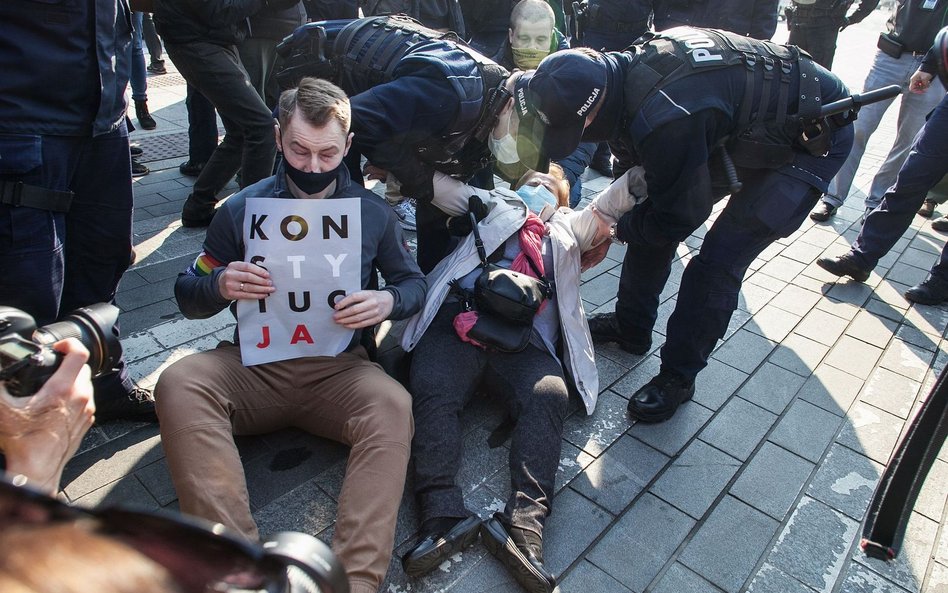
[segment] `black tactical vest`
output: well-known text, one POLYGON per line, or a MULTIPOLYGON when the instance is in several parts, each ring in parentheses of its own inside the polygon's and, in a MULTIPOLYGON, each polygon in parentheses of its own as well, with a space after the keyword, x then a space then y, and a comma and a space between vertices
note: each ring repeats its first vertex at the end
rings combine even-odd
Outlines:
POLYGON ((750 167, 777 167, 792 159, 791 145, 798 142, 804 126, 818 120, 821 106, 820 85, 808 54, 794 46, 786 46, 742 36, 721 30, 678 27, 658 33, 647 34, 648 40, 639 46, 639 59, 630 63, 625 76, 625 106, 627 117, 634 118, 645 101, 666 86, 699 71, 737 67, 742 67, 746 74, 745 90, 739 108, 736 128, 725 142, 738 165, 750 167), (796 113, 791 114, 791 87, 796 89, 796 113), (776 105, 770 105, 774 85, 778 85, 776 105))

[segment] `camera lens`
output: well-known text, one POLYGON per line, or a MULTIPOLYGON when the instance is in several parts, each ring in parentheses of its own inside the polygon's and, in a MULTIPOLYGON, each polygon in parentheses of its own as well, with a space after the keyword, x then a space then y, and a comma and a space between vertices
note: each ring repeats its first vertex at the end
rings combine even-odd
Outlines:
POLYGON ((100 303, 77 309, 59 321, 39 328, 34 332, 33 337, 37 343, 48 345, 70 337, 78 339, 90 352, 89 365, 94 376, 109 372, 115 367, 122 353, 117 324, 119 308, 107 303, 100 303))
POLYGON ((324 542, 307 534, 296 532, 279 532, 270 537, 263 545, 266 555, 272 559, 277 559, 286 565, 289 582, 289 593, 348 593, 349 589, 347 576, 344 569, 329 547, 324 542))

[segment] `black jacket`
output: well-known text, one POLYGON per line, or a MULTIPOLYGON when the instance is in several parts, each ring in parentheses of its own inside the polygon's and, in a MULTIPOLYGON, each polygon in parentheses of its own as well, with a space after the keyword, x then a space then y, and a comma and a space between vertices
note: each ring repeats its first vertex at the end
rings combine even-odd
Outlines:
POLYGON ((777 23, 777 10, 778 0, 656 0, 654 8, 654 25, 656 32, 679 26, 688 26, 721 29, 757 39, 769 40, 775 34, 777 23))
POLYGON ((154 18, 157 30, 166 42, 174 44, 182 44, 194 42, 207 42, 223 45, 237 44, 247 36, 249 29, 248 19, 266 6, 265 0, 156 0, 154 18))
POLYGON ((948 0, 935 0, 935 6, 931 9, 922 8, 926 0, 899 0, 891 16, 887 22, 887 29, 890 36, 904 45, 904 51, 919 52, 927 52, 933 44, 935 36, 944 24, 948 14, 948 0))

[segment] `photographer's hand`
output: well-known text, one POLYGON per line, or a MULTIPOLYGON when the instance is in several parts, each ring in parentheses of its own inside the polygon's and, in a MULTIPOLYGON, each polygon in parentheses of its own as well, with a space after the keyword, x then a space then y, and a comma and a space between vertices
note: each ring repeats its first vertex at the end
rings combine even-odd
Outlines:
POLYGON ((78 448, 84 435, 93 423, 95 410, 90 368, 85 364, 90 354, 80 342, 72 338, 55 343, 54 348, 65 355, 59 368, 32 397, 12 397, 0 383, 0 448, 7 458, 7 472, 12 475, 23 474, 34 486, 55 494, 58 489, 63 468, 78 448))

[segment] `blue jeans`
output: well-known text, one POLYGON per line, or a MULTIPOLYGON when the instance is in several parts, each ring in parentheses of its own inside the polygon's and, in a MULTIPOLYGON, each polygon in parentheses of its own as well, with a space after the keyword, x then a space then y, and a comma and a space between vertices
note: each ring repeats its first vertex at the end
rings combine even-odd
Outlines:
POLYGON ((592 160, 593 155, 598 144, 589 142, 581 142, 573 153, 562 159, 556 162, 563 168, 567 180, 570 184, 569 206, 574 209, 581 200, 582 185, 582 181, 581 177, 592 160))
MULTIPOLYGON (((899 172, 895 183, 884 195, 878 208, 869 213, 862 229, 853 246, 853 252, 865 269, 872 270, 881 258, 885 256, 909 226, 916 212, 923 202, 929 190, 937 184, 948 171, 948 95, 931 87, 926 94, 936 94, 941 100, 916 138, 909 155, 899 172)), ((932 274, 948 281, 948 263, 943 249, 941 260, 932 270, 932 274)))
MULTIPOLYGON (((683 274, 676 306, 668 322, 665 344, 661 351, 662 369, 673 371, 687 378, 694 378, 704 367, 717 341, 724 336, 731 316, 736 308, 743 276, 751 263, 763 250, 779 238, 787 237, 798 228, 848 154, 852 143, 852 128, 846 127, 835 131, 829 155, 817 157, 798 151, 793 162, 779 169, 738 169, 744 187, 733 195, 706 235, 700 251, 687 265, 683 274)), ((629 232, 639 209, 652 207, 648 200, 620 219, 619 237, 640 237, 627 249, 620 278, 616 314, 618 325, 625 334, 649 336, 656 321, 660 295, 668 278, 678 241, 663 239, 669 235, 660 229, 646 235, 629 232)))
MULTIPOLYGON (((908 82, 921 63, 923 57, 907 53, 897 60, 881 51, 877 51, 873 65, 864 83, 864 90, 870 90, 897 83, 903 87, 895 141, 886 159, 873 179, 865 204, 866 208, 874 208, 878 206, 886 190, 894 183, 899 170, 907 157, 914 138, 925 122, 925 118, 938 103, 945 90, 936 78, 928 92, 921 94, 908 92, 908 82)), ((863 106, 854 125, 854 142, 852 151, 822 199, 836 208, 841 206, 850 193, 852 184, 870 137, 874 133, 888 108, 895 98, 863 106)))
MULTIPOLYGON (((130 263, 132 227, 132 200, 131 171, 127 130, 123 124, 119 130, 97 137, 77 137, 0 134, 0 154, 11 157, 0 160, 0 179, 34 185, 54 190, 75 192, 68 213, 0 204, 0 303, 22 309, 34 317, 38 325, 47 324, 83 305, 113 301, 120 279, 130 263)), ((104 376, 94 382, 96 399, 125 398, 132 385, 122 360, 119 373, 104 376)))
POLYGON ((147 101, 146 65, 144 56, 142 31, 143 25, 143 13, 139 12, 132 12, 132 19, 131 71, 129 80, 132 91, 132 97, 133 101, 147 101))

